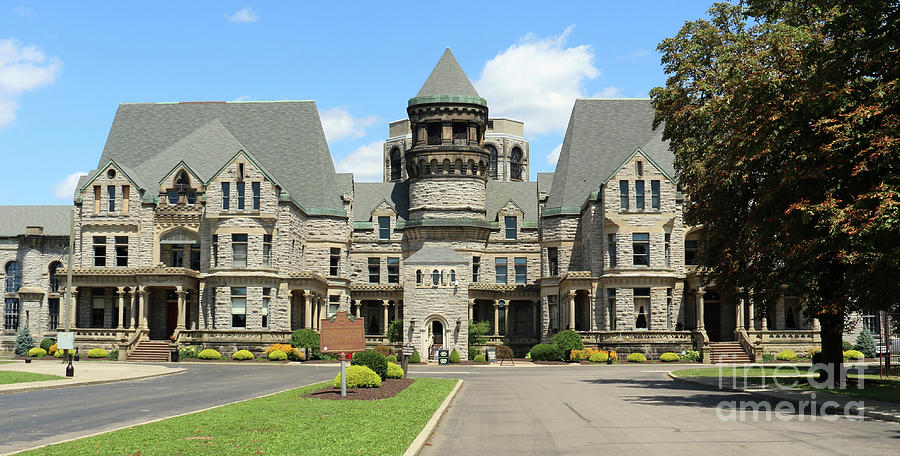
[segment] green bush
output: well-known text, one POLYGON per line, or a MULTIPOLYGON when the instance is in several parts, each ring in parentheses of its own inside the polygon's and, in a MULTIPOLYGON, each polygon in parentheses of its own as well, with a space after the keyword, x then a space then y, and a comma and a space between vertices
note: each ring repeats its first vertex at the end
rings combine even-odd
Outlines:
POLYGON ((403 341, 403 324, 402 320, 392 320, 388 326, 387 335, 389 342, 394 343, 399 343, 403 341))
POLYGON ((580 337, 574 330, 564 330, 554 335, 552 339, 554 344, 558 347, 563 360, 569 359, 569 355, 572 350, 582 350, 584 347, 580 337))
POLYGON ((481 354, 480 354, 476 356, 475 355, 474 361, 478 363, 487 363, 485 356, 481 354))
POLYGON ((391 356, 386 356, 386 360, 390 363, 391 362, 396 363, 398 362, 398 358, 397 355, 389 355, 391 356))
POLYGON ((35 347, 35 343, 33 338, 27 326, 25 326, 18 332, 16 340, 15 349, 15 355, 23 357, 27 355, 28 351, 35 347))
POLYGON ((340 358, 338 354, 328 353, 318 353, 318 351, 316 351, 316 356, 319 360, 334 361, 339 361, 339 357, 340 358))
POLYGON ((53 355, 54 357, 59 358, 63 358, 64 354, 64 350, 56 350, 53 355))
POLYGON ((275 350, 271 352, 270 352, 268 356, 268 359, 274 361, 280 361, 287 360, 287 354, 284 352, 280 350, 275 350))
POLYGON ((47 355, 47 351, 44 349, 40 347, 37 347, 30 349, 27 354, 27 356, 32 357, 42 358, 42 357, 47 355))
POLYGON ((179 355, 179 359, 197 359, 201 349, 197 346, 183 346, 178 348, 179 355))
POLYGON ((303 352, 302 352, 298 349, 294 349, 287 353, 288 360, 291 361, 302 361, 304 360, 303 355, 304 357, 303 352))
POLYGON ((865 358, 865 354, 860 351, 856 350, 849 350, 843 352, 843 358, 846 360, 861 360, 865 358))
POLYGON ((526 353, 525 358, 526 359, 530 360, 532 359, 531 352, 530 350, 526 353))
POLYGON ((450 352, 449 357, 449 362, 452 363, 460 363, 461 359, 459 354, 455 348, 450 352))
POLYGON ((40 348, 44 349, 45 351, 49 353, 50 349, 51 346, 55 343, 54 339, 50 338, 43 338, 40 344, 40 348))
POLYGON ((108 360, 117 361, 119 358, 119 350, 111 350, 108 355, 107 358, 108 360))
POLYGON ((846 341, 842 341, 842 350, 847 351, 845 350, 850 350, 854 348, 853 346, 850 342, 846 341))
POLYGON ((468 360, 474 360, 475 356, 476 356, 480 353, 479 349, 475 348, 476 347, 469 346, 468 349, 468 360))
POLYGON ((680 360, 680 356, 678 354, 671 352, 667 352, 660 355, 659 360, 663 362, 675 362, 680 360))
POLYGON ((865 326, 857 338, 856 343, 855 350, 862 352, 866 358, 876 358, 876 348, 874 339, 869 331, 865 326))
POLYGON ((647 361, 647 359, 645 355, 641 353, 636 352, 628 355, 627 360, 629 362, 642 363, 647 361))
MULTIPOLYGON (((381 386, 382 380, 380 376, 367 366, 361 365, 351 365, 346 369, 347 375, 346 383, 348 388, 376 388, 381 386)), ((340 373, 338 373, 331 384, 335 388, 341 388, 341 382, 340 373)))
POLYGON ((797 359, 797 356, 793 351, 789 350, 784 350, 776 355, 776 359, 778 360, 787 361, 793 361, 797 359))
POLYGON ((530 351, 532 361, 562 361, 563 359, 560 349, 554 344, 537 344, 530 351))
POLYGON ((421 362, 421 358, 419 353, 416 348, 415 350, 414 348, 414 353, 410 357, 410 358, 409 362, 414 363, 419 363, 421 362))
POLYGON ((700 362, 702 359, 702 353, 698 350, 686 350, 683 357, 686 361, 695 362, 700 362))
POLYGON ((608 358, 609 358, 607 353, 603 352, 604 353, 595 353, 590 356, 589 361, 595 363, 600 363, 607 362, 608 358))
POLYGON ((374 350, 380 353, 386 357, 394 354, 395 350, 391 346, 385 345, 379 345, 374 348, 374 350))
POLYGON ((393 362, 388 362, 387 374, 387 378, 398 379, 402 379, 404 374, 403 370, 401 366, 393 362))
POLYGON ((107 358, 109 353, 105 350, 101 348, 94 348, 89 351, 87 356, 92 359, 107 358))
POLYGON ((514 354, 511 348, 505 345, 498 345, 496 348, 496 355, 499 360, 505 359, 509 359, 513 358, 514 354))
POLYGON ((468 343, 470 346, 475 345, 482 345, 486 343, 488 339, 484 336, 490 332, 491 326, 489 321, 485 321, 475 322, 470 320, 468 324, 468 343))
POLYGON ((306 350, 304 359, 311 359, 319 355, 318 350, 320 341, 318 333, 311 329, 298 329, 292 333, 290 343, 293 347, 306 350))
POLYGON ((250 360, 254 359, 254 355, 249 351, 247 350, 239 350, 232 355, 232 359, 240 361, 245 360, 250 360))
POLYGON ((387 361, 384 355, 374 350, 367 350, 360 353, 354 354, 350 364, 353 365, 366 366, 379 375, 381 379, 386 378, 387 372, 387 361))
POLYGON ((763 362, 771 362, 775 361, 775 357, 773 354, 769 353, 763 353, 762 358, 763 362))
POLYGON ((217 360, 222 358, 221 354, 217 350, 211 349, 203 349, 198 355, 198 359, 211 360, 217 360))

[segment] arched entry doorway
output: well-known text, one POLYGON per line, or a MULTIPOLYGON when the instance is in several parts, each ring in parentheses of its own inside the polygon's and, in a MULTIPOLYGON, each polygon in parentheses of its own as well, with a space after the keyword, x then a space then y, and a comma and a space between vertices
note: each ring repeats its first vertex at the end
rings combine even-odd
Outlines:
POLYGON ((447 342, 446 325, 444 319, 438 316, 434 316, 426 320, 425 328, 426 330, 426 336, 424 339, 424 343, 423 352, 428 354, 428 359, 434 359, 434 349, 448 348, 447 342))

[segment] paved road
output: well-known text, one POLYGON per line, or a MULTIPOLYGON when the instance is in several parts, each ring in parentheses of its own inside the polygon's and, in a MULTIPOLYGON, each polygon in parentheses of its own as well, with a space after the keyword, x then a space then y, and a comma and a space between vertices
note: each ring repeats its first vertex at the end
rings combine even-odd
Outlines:
POLYGON ((446 375, 464 378, 465 383, 422 454, 427 456, 480 454, 497 455, 596 455, 600 454, 701 455, 710 454, 797 455, 810 454, 897 455, 900 448, 900 423, 847 420, 810 422, 808 414, 802 422, 795 414, 786 423, 776 419, 767 422, 761 415, 755 422, 749 414, 744 421, 722 421, 717 416, 716 407, 722 400, 754 400, 747 394, 708 390, 702 387, 669 380, 659 366, 618 366, 559 367, 508 369, 452 368, 459 373, 446 375))
POLYGON ((100 385, 0 395, 0 454, 109 430, 146 421, 194 411, 329 379, 335 375, 335 370, 321 367, 288 365, 262 365, 258 366, 178 363, 177 367, 187 367, 187 372, 148 379, 100 385))

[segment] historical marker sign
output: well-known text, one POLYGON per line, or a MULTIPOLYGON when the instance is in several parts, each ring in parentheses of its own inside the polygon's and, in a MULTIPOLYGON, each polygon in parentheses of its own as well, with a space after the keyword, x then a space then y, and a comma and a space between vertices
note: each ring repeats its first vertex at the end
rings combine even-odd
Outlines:
POLYGON ((351 353, 365 351, 365 346, 364 319, 356 317, 345 312, 337 312, 333 317, 322 319, 320 329, 320 352, 325 353, 351 353))
POLYGON ((74 350, 74 332, 58 332, 57 335, 57 349, 63 350, 67 349, 70 350, 74 350))

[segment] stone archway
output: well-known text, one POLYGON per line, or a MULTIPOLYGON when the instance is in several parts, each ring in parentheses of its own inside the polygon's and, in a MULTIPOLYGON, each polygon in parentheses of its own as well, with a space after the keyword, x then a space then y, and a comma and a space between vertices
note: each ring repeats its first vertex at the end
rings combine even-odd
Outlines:
POLYGON ((420 353, 431 358, 431 347, 440 345, 441 348, 448 349, 450 344, 448 331, 449 325, 446 319, 440 315, 431 315, 424 320, 424 336, 422 340, 420 353))

